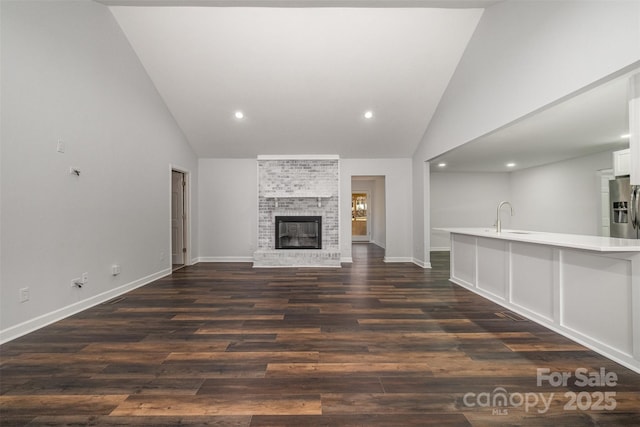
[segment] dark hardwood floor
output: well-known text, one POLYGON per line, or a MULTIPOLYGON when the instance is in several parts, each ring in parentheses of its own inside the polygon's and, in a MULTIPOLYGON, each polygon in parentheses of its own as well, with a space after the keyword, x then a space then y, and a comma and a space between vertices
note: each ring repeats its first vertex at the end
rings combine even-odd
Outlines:
POLYGON ((384 264, 382 249, 370 244, 354 244, 354 263, 340 269, 322 268, 255 269, 245 263, 204 263, 183 268, 170 276, 1 346, 0 420, 2 425, 127 425, 306 426, 362 426, 619 425, 640 425, 640 375, 534 323, 511 316, 504 309, 449 282, 449 253, 433 253, 431 271, 409 264, 384 264), (579 368, 617 374, 616 386, 581 386, 575 373, 579 368), (571 373, 566 385, 537 384, 537 368, 571 373))

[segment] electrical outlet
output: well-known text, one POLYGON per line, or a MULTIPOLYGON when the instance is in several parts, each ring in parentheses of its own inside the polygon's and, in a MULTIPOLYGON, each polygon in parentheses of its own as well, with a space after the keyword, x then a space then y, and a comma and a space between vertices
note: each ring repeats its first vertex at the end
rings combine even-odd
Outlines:
POLYGON ((24 287, 26 288, 21 288, 19 291, 19 300, 22 304, 30 299, 30 292, 28 287, 24 287))
POLYGON ((65 145, 63 141, 61 139, 57 141, 57 152, 60 153, 64 153, 65 151, 65 145))
POLYGON ((81 280, 83 284, 87 284, 88 280, 89 280, 88 277, 88 272, 86 272, 82 274, 81 280))
POLYGON ((121 272, 121 266, 118 264, 114 264, 113 266, 112 264, 111 271, 112 275, 115 276, 119 275, 121 272))

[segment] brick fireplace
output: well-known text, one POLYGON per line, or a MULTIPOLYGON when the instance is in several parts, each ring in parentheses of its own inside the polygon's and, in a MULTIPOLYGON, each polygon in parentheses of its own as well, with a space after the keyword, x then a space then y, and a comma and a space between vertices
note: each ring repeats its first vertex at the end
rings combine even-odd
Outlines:
POLYGON ((254 267, 278 267, 321 266, 340 267, 339 230, 339 156, 258 156, 258 247, 254 255, 254 267), (291 225, 276 231, 276 221, 284 217, 291 225), (312 217, 317 218, 317 232, 313 231, 312 217), (310 243, 314 237, 320 240, 316 244, 310 243))

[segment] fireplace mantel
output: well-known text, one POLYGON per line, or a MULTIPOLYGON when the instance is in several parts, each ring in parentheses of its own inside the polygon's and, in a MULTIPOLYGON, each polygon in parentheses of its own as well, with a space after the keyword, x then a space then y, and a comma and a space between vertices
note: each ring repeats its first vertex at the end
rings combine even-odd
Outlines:
POLYGON ((317 199, 317 206, 320 207, 322 206, 322 199, 327 199, 333 196, 328 193, 324 193, 320 194, 307 192, 299 192, 297 193, 268 193, 263 196, 267 199, 274 199, 276 209, 278 206, 278 199, 317 199))
POLYGON ((320 155, 303 154, 299 155, 258 155, 256 160, 339 160, 339 155, 320 155))
POLYGON ((302 192, 285 193, 283 192, 274 192, 272 193, 265 193, 263 197, 270 199, 274 199, 283 198, 281 199, 290 198, 329 198, 333 195, 329 193, 302 192))

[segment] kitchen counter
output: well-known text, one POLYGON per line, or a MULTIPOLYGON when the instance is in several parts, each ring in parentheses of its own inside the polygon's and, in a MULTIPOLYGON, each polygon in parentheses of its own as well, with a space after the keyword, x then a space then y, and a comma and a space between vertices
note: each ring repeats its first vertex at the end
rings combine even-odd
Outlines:
POLYGON ((503 230, 499 233, 489 228, 438 228, 451 234, 451 269, 450 280, 531 320, 541 324, 635 371, 640 373, 640 241, 636 240, 579 235, 513 230, 503 230))
POLYGON ((514 230, 503 230, 499 233, 490 228, 436 228, 435 230, 445 231, 452 233, 507 240, 555 246, 601 252, 640 252, 640 239, 626 239, 596 236, 587 235, 567 234, 534 231, 514 230))

